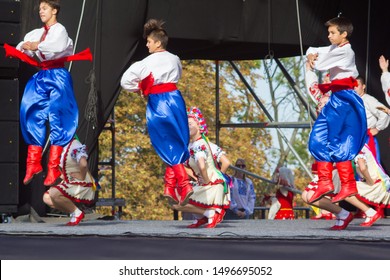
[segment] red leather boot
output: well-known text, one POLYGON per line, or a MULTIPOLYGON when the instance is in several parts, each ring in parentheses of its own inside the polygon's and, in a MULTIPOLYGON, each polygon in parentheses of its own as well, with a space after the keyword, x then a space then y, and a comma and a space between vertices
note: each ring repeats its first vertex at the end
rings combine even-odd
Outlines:
POLYGON ((180 198, 179 202, 181 206, 183 206, 187 204, 190 197, 193 193, 192 185, 190 184, 188 175, 183 164, 179 164, 172 166, 175 176, 177 180, 177 187, 180 198))
POLYGON ((167 166, 166 169, 164 179, 165 184, 164 191, 164 197, 167 197, 169 204, 173 205, 179 203, 179 199, 177 198, 176 191, 177 182, 173 168, 171 166, 167 166))
POLYGON ((43 169, 41 165, 42 154, 42 150, 43 150, 41 146, 32 145, 28 145, 28 149, 26 169, 26 174, 24 179, 23 182, 25 185, 29 184, 32 180, 34 176, 42 172, 43 169))
POLYGON ((324 196, 334 191, 334 187, 332 179, 333 163, 329 162, 317 162, 318 174, 318 186, 315 192, 311 198, 310 197, 309 203, 312 203, 320 199, 324 196))
POLYGON ((61 182, 61 172, 59 166, 61 158, 61 154, 63 149, 63 146, 51 145, 49 155, 48 165, 48 169, 45 181, 44 180, 44 185, 48 187, 55 185, 56 185, 61 182))
POLYGON ((356 179, 355 181, 354 173, 351 161, 343 161, 345 162, 340 162, 336 163, 336 167, 338 171, 340 179, 341 184, 341 188, 339 193, 334 197, 333 197, 331 202, 336 203, 343 200, 348 197, 357 194, 356 179))

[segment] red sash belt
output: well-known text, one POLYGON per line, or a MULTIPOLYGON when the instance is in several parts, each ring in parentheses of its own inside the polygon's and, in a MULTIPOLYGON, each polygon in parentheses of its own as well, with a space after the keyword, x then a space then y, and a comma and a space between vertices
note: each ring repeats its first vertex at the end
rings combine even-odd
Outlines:
POLYGON ((163 83, 165 84, 160 84, 152 86, 150 90, 149 94, 157 94, 166 92, 170 92, 178 89, 175 83, 163 83))
POLYGON ((329 91, 336 92, 343 90, 353 89, 358 85, 356 79, 355 79, 351 77, 348 78, 332 80, 331 83, 322 84, 318 84, 318 88, 322 91, 321 92, 325 94, 326 93, 329 91))
POLYGON ((56 68, 60 68, 64 67, 65 62, 80 60, 87 60, 92 61, 92 55, 89 48, 85 49, 85 50, 73 55, 68 56, 57 59, 44 61, 43 62, 39 62, 13 47, 7 44, 4 44, 5 51, 6 53, 6 57, 14 57, 19 59, 26 63, 30 64, 30 65, 38 67, 44 70, 56 68))
POLYGON ((154 78, 152 73, 151 73, 141 81, 139 82, 138 86, 141 90, 144 96, 146 96, 149 94, 157 94, 177 90, 177 88, 175 83, 166 83, 154 85, 154 78))

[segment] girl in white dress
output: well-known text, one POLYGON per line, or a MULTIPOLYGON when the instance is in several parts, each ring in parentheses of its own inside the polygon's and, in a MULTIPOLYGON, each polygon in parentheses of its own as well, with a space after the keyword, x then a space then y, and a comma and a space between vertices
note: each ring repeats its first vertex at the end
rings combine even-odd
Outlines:
POLYGON ((74 138, 64 149, 61 158, 60 164, 62 172, 62 182, 57 185, 50 188, 43 196, 43 200, 48 206, 70 214, 72 219, 66 224, 69 226, 74 226, 80 223, 84 217, 84 213, 77 207, 75 203, 90 204, 94 202, 95 192, 95 185, 93 177, 89 174, 87 160, 88 156, 86 151, 86 147, 74 138))
POLYGON ((176 210, 196 214, 196 218, 192 224, 187 227, 191 228, 195 228, 207 223, 206 228, 214 228, 222 219, 222 212, 229 207, 230 196, 228 187, 225 183, 222 173, 216 168, 209 143, 205 135, 207 132, 207 125, 202 114, 198 108, 193 107, 188 112, 188 119, 190 134, 190 142, 189 147, 190 157, 186 164, 192 176, 196 181, 193 187, 194 192, 189 200, 189 204, 184 206, 176 205, 171 206, 176 210))

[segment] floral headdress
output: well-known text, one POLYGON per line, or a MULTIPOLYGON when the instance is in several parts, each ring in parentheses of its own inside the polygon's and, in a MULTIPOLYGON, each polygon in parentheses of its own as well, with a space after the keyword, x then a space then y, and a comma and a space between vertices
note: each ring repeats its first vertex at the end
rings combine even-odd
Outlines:
POLYGON ((208 128, 205 120, 202 113, 199 108, 195 107, 192 107, 188 109, 187 112, 188 117, 191 117, 195 119, 198 124, 200 128, 200 133, 207 135, 208 133, 208 128))

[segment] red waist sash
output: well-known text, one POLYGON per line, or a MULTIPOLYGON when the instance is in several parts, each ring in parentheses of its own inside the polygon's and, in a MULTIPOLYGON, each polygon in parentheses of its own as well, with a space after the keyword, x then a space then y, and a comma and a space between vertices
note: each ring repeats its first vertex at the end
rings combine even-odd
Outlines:
POLYGON ((351 77, 348 78, 332 80, 331 83, 322 84, 318 84, 318 88, 322 91, 320 92, 324 93, 324 94, 330 91, 335 92, 337 92, 343 90, 353 89, 358 85, 356 79, 355 79, 351 77))
POLYGON ((178 89, 175 83, 163 83, 165 84, 160 84, 152 86, 150 90, 149 94, 157 94, 166 92, 170 92, 178 89))
POLYGON ((5 51, 6 53, 6 57, 14 57, 19 59, 24 62, 29 64, 40 68, 44 70, 56 68, 60 68, 64 67, 65 62, 80 60, 87 60, 92 61, 92 54, 88 48, 76 54, 64 57, 58 59, 50 60, 39 62, 13 47, 7 44, 4 44, 5 51))
POLYGON ((149 74, 149 75, 140 82, 138 86, 142 92, 145 97, 149 94, 157 94, 166 92, 170 92, 178 89, 175 83, 166 83, 154 85, 154 78, 152 73, 149 74))

